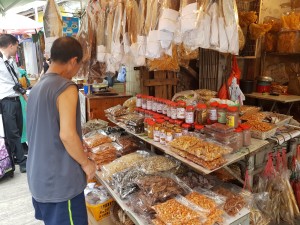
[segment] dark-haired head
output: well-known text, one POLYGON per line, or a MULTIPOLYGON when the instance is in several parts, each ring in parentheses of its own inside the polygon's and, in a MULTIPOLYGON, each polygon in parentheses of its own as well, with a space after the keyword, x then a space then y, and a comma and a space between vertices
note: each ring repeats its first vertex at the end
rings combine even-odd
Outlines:
POLYGON ((18 39, 12 35, 10 34, 1 34, 0 37, 0 48, 6 48, 10 46, 8 45, 17 45, 18 43, 18 39))
POLYGON ((63 64, 68 62, 71 59, 76 57, 77 63, 81 62, 83 56, 83 52, 81 44, 74 38, 72 37, 62 37, 60 38, 59 38, 54 41, 50 51, 51 53, 51 60, 52 62, 61 63, 63 64))

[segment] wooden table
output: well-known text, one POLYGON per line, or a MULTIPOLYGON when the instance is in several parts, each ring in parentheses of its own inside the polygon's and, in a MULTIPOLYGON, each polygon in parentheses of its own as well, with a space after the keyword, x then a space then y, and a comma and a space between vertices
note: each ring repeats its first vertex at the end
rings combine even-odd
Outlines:
MULTIPOLYGON (((99 119, 110 122, 106 118, 104 110, 117 105, 120 104, 122 105, 126 100, 132 97, 132 95, 128 94, 120 94, 113 96, 102 96, 90 95, 86 95, 81 92, 80 92, 79 96, 81 107, 81 111, 82 115, 81 117, 82 123, 83 123, 89 120, 95 119, 99 119)), ((112 123, 108 124, 112 126, 112 123)))
POLYGON ((273 111, 275 107, 276 107, 278 102, 282 103, 289 104, 289 108, 286 114, 290 116, 290 112, 295 102, 299 102, 300 100, 300 96, 296 95, 284 95, 274 96, 269 94, 263 93, 265 94, 254 92, 250 94, 245 94, 246 98, 247 97, 264 100, 271 101, 273 102, 272 106, 270 111, 273 111))

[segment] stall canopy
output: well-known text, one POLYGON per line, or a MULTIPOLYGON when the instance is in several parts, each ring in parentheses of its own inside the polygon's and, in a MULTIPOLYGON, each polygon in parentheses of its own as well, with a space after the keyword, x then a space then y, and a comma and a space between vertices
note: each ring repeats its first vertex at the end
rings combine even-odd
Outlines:
POLYGON ((0 13, 4 13, 10 9, 14 7, 26 4, 35 1, 33 0, 0 0, 0 13))
POLYGON ((21 15, 15 14, 8 14, 6 15, 0 19, 0 33, 20 34, 32 34, 37 32, 42 28, 42 24, 35 21, 27 17, 21 15))

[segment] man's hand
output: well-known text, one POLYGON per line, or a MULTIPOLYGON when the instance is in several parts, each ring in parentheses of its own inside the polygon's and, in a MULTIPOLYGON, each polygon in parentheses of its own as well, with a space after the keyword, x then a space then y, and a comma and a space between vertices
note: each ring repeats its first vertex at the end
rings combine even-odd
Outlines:
POLYGON ((87 179, 88 180, 89 180, 93 179, 96 171, 96 166, 94 162, 88 159, 86 164, 81 166, 86 175, 87 179))
POLYGON ((23 96, 25 101, 27 102, 28 101, 28 97, 25 93, 23 96))

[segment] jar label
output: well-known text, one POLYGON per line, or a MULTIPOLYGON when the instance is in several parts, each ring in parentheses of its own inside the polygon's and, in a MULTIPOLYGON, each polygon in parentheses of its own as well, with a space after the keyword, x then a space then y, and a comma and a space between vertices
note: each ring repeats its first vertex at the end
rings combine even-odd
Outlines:
POLYGON ((171 107, 168 107, 167 114, 168 117, 171 117, 171 107))
POLYGON ((194 123, 194 113, 192 112, 186 112, 185 121, 185 122, 189 124, 194 123))
POLYGON ((157 110, 157 103, 154 101, 152 104, 152 111, 156 112, 157 110))
POLYGON ((233 116, 227 116, 227 126, 231 127, 235 127, 235 117, 233 116))
POLYGON ((168 143, 172 141, 173 139, 173 135, 167 135, 166 138, 166 142, 168 143))
POLYGON ((177 118, 180 119, 185 119, 185 108, 177 108, 177 118))
POLYGON ((141 106, 142 108, 142 99, 141 98, 137 98, 136 103, 136 107, 140 108, 141 106))
POLYGON ((177 109, 173 107, 171 109, 171 118, 173 119, 177 119, 177 109))
POLYGON ((160 131, 158 130, 159 131, 155 130, 154 133, 154 139, 152 139, 156 142, 160 142, 160 131))
POLYGON ((217 110, 216 109, 212 109, 210 110, 209 119, 212 121, 216 121, 217 119, 217 110))
POLYGON ((143 109, 147 109, 147 102, 146 101, 142 101, 142 107, 143 109))
POLYGON ((167 105, 164 105, 163 108, 162 112, 163 111, 162 113, 165 115, 167 115, 168 107, 167 105))
POLYGON ((182 133, 175 133, 174 138, 177 138, 182 136, 182 133))
POLYGON ((157 111, 158 113, 162 113, 162 104, 161 103, 157 103, 157 111))
POLYGON ((147 101, 147 110, 152 110, 152 101, 147 101))
POLYGON ((218 122, 221 123, 225 124, 226 122, 226 113, 224 112, 218 112, 218 122))
POLYGON ((165 133, 161 133, 160 136, 160 144, 165 145, 166 143, 166 134, 165 133))

